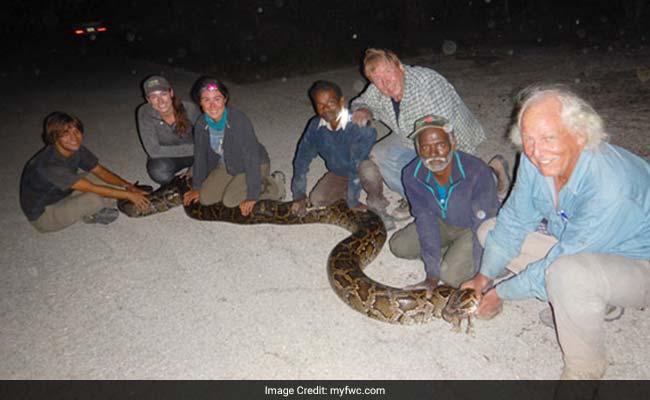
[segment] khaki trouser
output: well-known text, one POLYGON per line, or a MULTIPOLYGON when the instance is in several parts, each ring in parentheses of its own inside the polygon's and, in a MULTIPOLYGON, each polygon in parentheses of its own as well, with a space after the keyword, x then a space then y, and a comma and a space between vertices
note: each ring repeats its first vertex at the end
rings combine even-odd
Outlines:
MULTIPOLYGON (((558 338, 564 357, 564 371, 562 377, 570 379, 599 379, 604 375, 607 365, 605 339, 604 319, 607 305, 626 307, 640 307, 650 304, 650 263, 646 260, 634 260, 619 255, 600 253, 579 253, 555 259, 546 272, 546 289, 553 309, 558 338)), ((535 232, 527 235, 520 254, 507 268, 515 273, 522 271, 528 263, 543 258, 557 241, 554 237, 535 232)), ((495 226, 495 218, 483 222, 478 232, 480 242, 484 244, 487 233, 495 226)))
MULTIPOLYGON (((441 239, 441 251, 442 259, 440 275, 439 279, 450 286, 457 287, 462 283, 474 277, 477 272, 473 256, 473 247, 472 232, 470 228, 462 228, 446 224, 442 219, 438 220, 441 239)), ((421 253, 420 241, 415 221, 394 233, 389 242, 390 250, 396 257, 408 259, 421 259, 421 253)), ((427 270, 427 279, 438 279, 429 275, 427 270)))
MULTIPOLYGON (((233 176, 228 173, 224 165, 221 161, 214 170, 213 169, 203 182, 199 190, 199 200, 201 204, 208 205, 222 202, 227 207, 236 207, 242 202, 247 199, 247 193, 246 174, 244 173, 233 176)), ((270 163, 260 165, 261 181, 261 188, 260 199, 279 200, 284 196, 284 187, 280 187, 276 181, 270 175, 270 163)))
MULTIPOLYGON (((110 198, 106 198, 94 193, 87 192, 73 191, 71 195, 63 199, 58 202, 45 207, 43 214, 35 221, 30 221, 31 225, 41 233, 58 231, 65 228, 79 221, 85 216, 89 216, 99 211, 103 208, 114 208, 116 205, 116 200, 110 198)), ((106 185, 106 183, 89 173, 80 173, 81 176, 95 184, 99 184, 106 185)))

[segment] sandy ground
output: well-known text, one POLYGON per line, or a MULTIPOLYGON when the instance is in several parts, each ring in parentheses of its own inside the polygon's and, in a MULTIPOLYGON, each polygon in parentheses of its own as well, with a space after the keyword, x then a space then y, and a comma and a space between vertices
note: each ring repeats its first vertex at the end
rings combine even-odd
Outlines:
MULTIPOLYGON (((331 248, 348 234, 343 229, 327 225, 293 226, 246 226, 192 221, 179 209, 136 221, 123 216, 108 227, 78 224, 56 234, 40 235, 28 224, 18 205, 18 185, 23 164, 41 147, 40 134, 43 117, 57 108, 79 115, 86 124, 86 145, 100 157, 101 162, 127 179, 150 183, 144 168, 145 156, 136 134, 134 109, 143 101, 138 83, 149 73, 165 73, 184 99, 198 74, 114 57, 110 59, 67 60, 64 69, 59 63, 25 62, 0 68, 2 137, 0 213, 0 378, 5 379, 443 379, 556 379, 562 370, 561 354, 554 331, 538 322, 538 313, 546 305, 535 300, 507 303, 503 313, 492 321, 476 321, 474 335, 456 334, 442 320, 419 326, 395 326, 372 320, 350 309, 331 291, 324 265, 331 248)), ((614 143, 621 144, 646 157, 650 156, 650 70, 650 51, 630 52, 616 49, 503 49, 458 52, 455 56, 423 56, 408 62, 431 66, 449 78, 488 131, 489 139, 478 151, 484 159, 499 151, 512 162, 516 153, 503 140, 512 112, 512 94, 534 81, 567 82, 586 94, 608 121, 614 143)), ((338 81, 348 98, 355 96, 365 83, 355 65, 345 69, 230 88, 233 102, 248 113, 271 156, 273 166, 291 175, 291 160, 298 138, 313 112, 305 91, 316 78, 338 81)), ((606 377, 613 379, 650 379, 650 344, 645 337, 650 327, 647 311, 629 309, 621 320, 606 325, 610 365, 606 377)), ((425 277, 421 263, 396 260, 385 247, 366 272, 372 277, 395 287, 414 283, 425 277)), ((322 162, 313 163, 310 185, 325 171, 322 162)))

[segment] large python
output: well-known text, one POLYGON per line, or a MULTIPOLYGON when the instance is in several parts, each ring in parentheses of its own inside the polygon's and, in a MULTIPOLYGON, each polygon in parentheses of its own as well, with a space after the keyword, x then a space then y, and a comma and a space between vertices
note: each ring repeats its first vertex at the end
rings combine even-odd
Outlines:
MULTIPOLYGON (((471 328, 471 318, 479 303, 472 289, 459 290, 442 284, 429 293, 424 289, 408 290, 387 286, 368 277, 363 270, 379 253, 386 240, 387 234, 381 218, 372 212, 352 212, 343 200, 324 208, 309 210, 305 215, 299 216, 290 211, 291 202, 262 200, 257 202, 251 214, 245 217, 241 215, 238 207, 228 208, 219 203, 207 207, 198 203, 183 207, 190 218, 205 221, 221 221, 239 224, 298 224, 319 223, 332 224, 346 229, 352 233, 333 248, 328 259, 328 275, 331 286, 339 297, 352 308, 374 319, 395 324, 420 324, 429 322, 435 318, 442 318, 453 325, 454 329, 459 332, 462 320, 467 320, 467 333, 471 328)), ((131 217, 142 217, 165 211, 182 204, 182 196, 189 188, 189 180, 178 177, 171 182, 161 187, 149 195, 151 205, 148 210, 140 211, 131 203, 125 200, 118 202, 119 210, 131 217)))

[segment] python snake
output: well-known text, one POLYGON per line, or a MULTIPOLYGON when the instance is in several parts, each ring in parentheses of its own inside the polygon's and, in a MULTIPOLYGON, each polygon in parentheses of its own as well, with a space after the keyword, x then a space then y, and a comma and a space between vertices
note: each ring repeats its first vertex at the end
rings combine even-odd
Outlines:
MULTIPOLYGON (((291 212, 291 202, 260 200, 256 204, 252 213, 242 217, 238 207, 228 208, 219 203, 207 206, 196 203, 184 207, 186 214, 191 218, 204 221, 220 221, 238 224, 279 224, 284 225, 318 223, 332 224, 347 229, 351 234, 335 246, 328 258, 328 275, 331 286, 339 297, 352 308, 371 318, 394 324, 418 324, 430 322, 434 318, 442 318, 453 325, 455 331, 459 331, 462 320, 467 320, 467 333, 471 328, 471 318, 477 307, 477 297, 472 289, 459 290, 445 285, 438 286, 429 294, 425 288, 408 290, 387 286, 368 277, 363 270, 379 253, 388 237, 381 218, 371 211, 365 212, 352 212, 343 199, 325 208, 309 210, 304 216, 291 212)), ((128 200, 118 201, 119 210, 131 217, 142 217, 165 211, 182 204, 182 196, 190 187, 189 180, 178 177, 150 194, 151 205, 148 210, 140 211, 128 200)))

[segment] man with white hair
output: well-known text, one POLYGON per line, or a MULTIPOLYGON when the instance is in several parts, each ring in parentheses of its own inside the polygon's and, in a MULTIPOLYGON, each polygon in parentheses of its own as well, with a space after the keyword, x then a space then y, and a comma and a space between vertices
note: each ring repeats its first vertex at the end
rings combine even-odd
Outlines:
POLYGON ((475 278, 461 285, 483 294, 477 313, 478 317, 490 319, 501 311, 504 300, 515 300, 535 297, 551 304, 558 338, 564 357, 563 379, 599 379, 604 375, 607 365, 605 342, 604 319, 608 305, 624 307, 638 307, 650 304, 650 163, 622 148, 606 143, 607 137, 601 118, 589 104, 565 88, 558 86, 535 86, 522 91, 516 122, 511 132, 511 140, 523 150, 514 188, 495 220, 486 221, 479 230, 479 236, 485 246, 480 272, 475 278), (516 274, 493 287, 493 281, 507 270, 516 274), (542 219, 547 220, 546 235, 536 230, 542 219))

